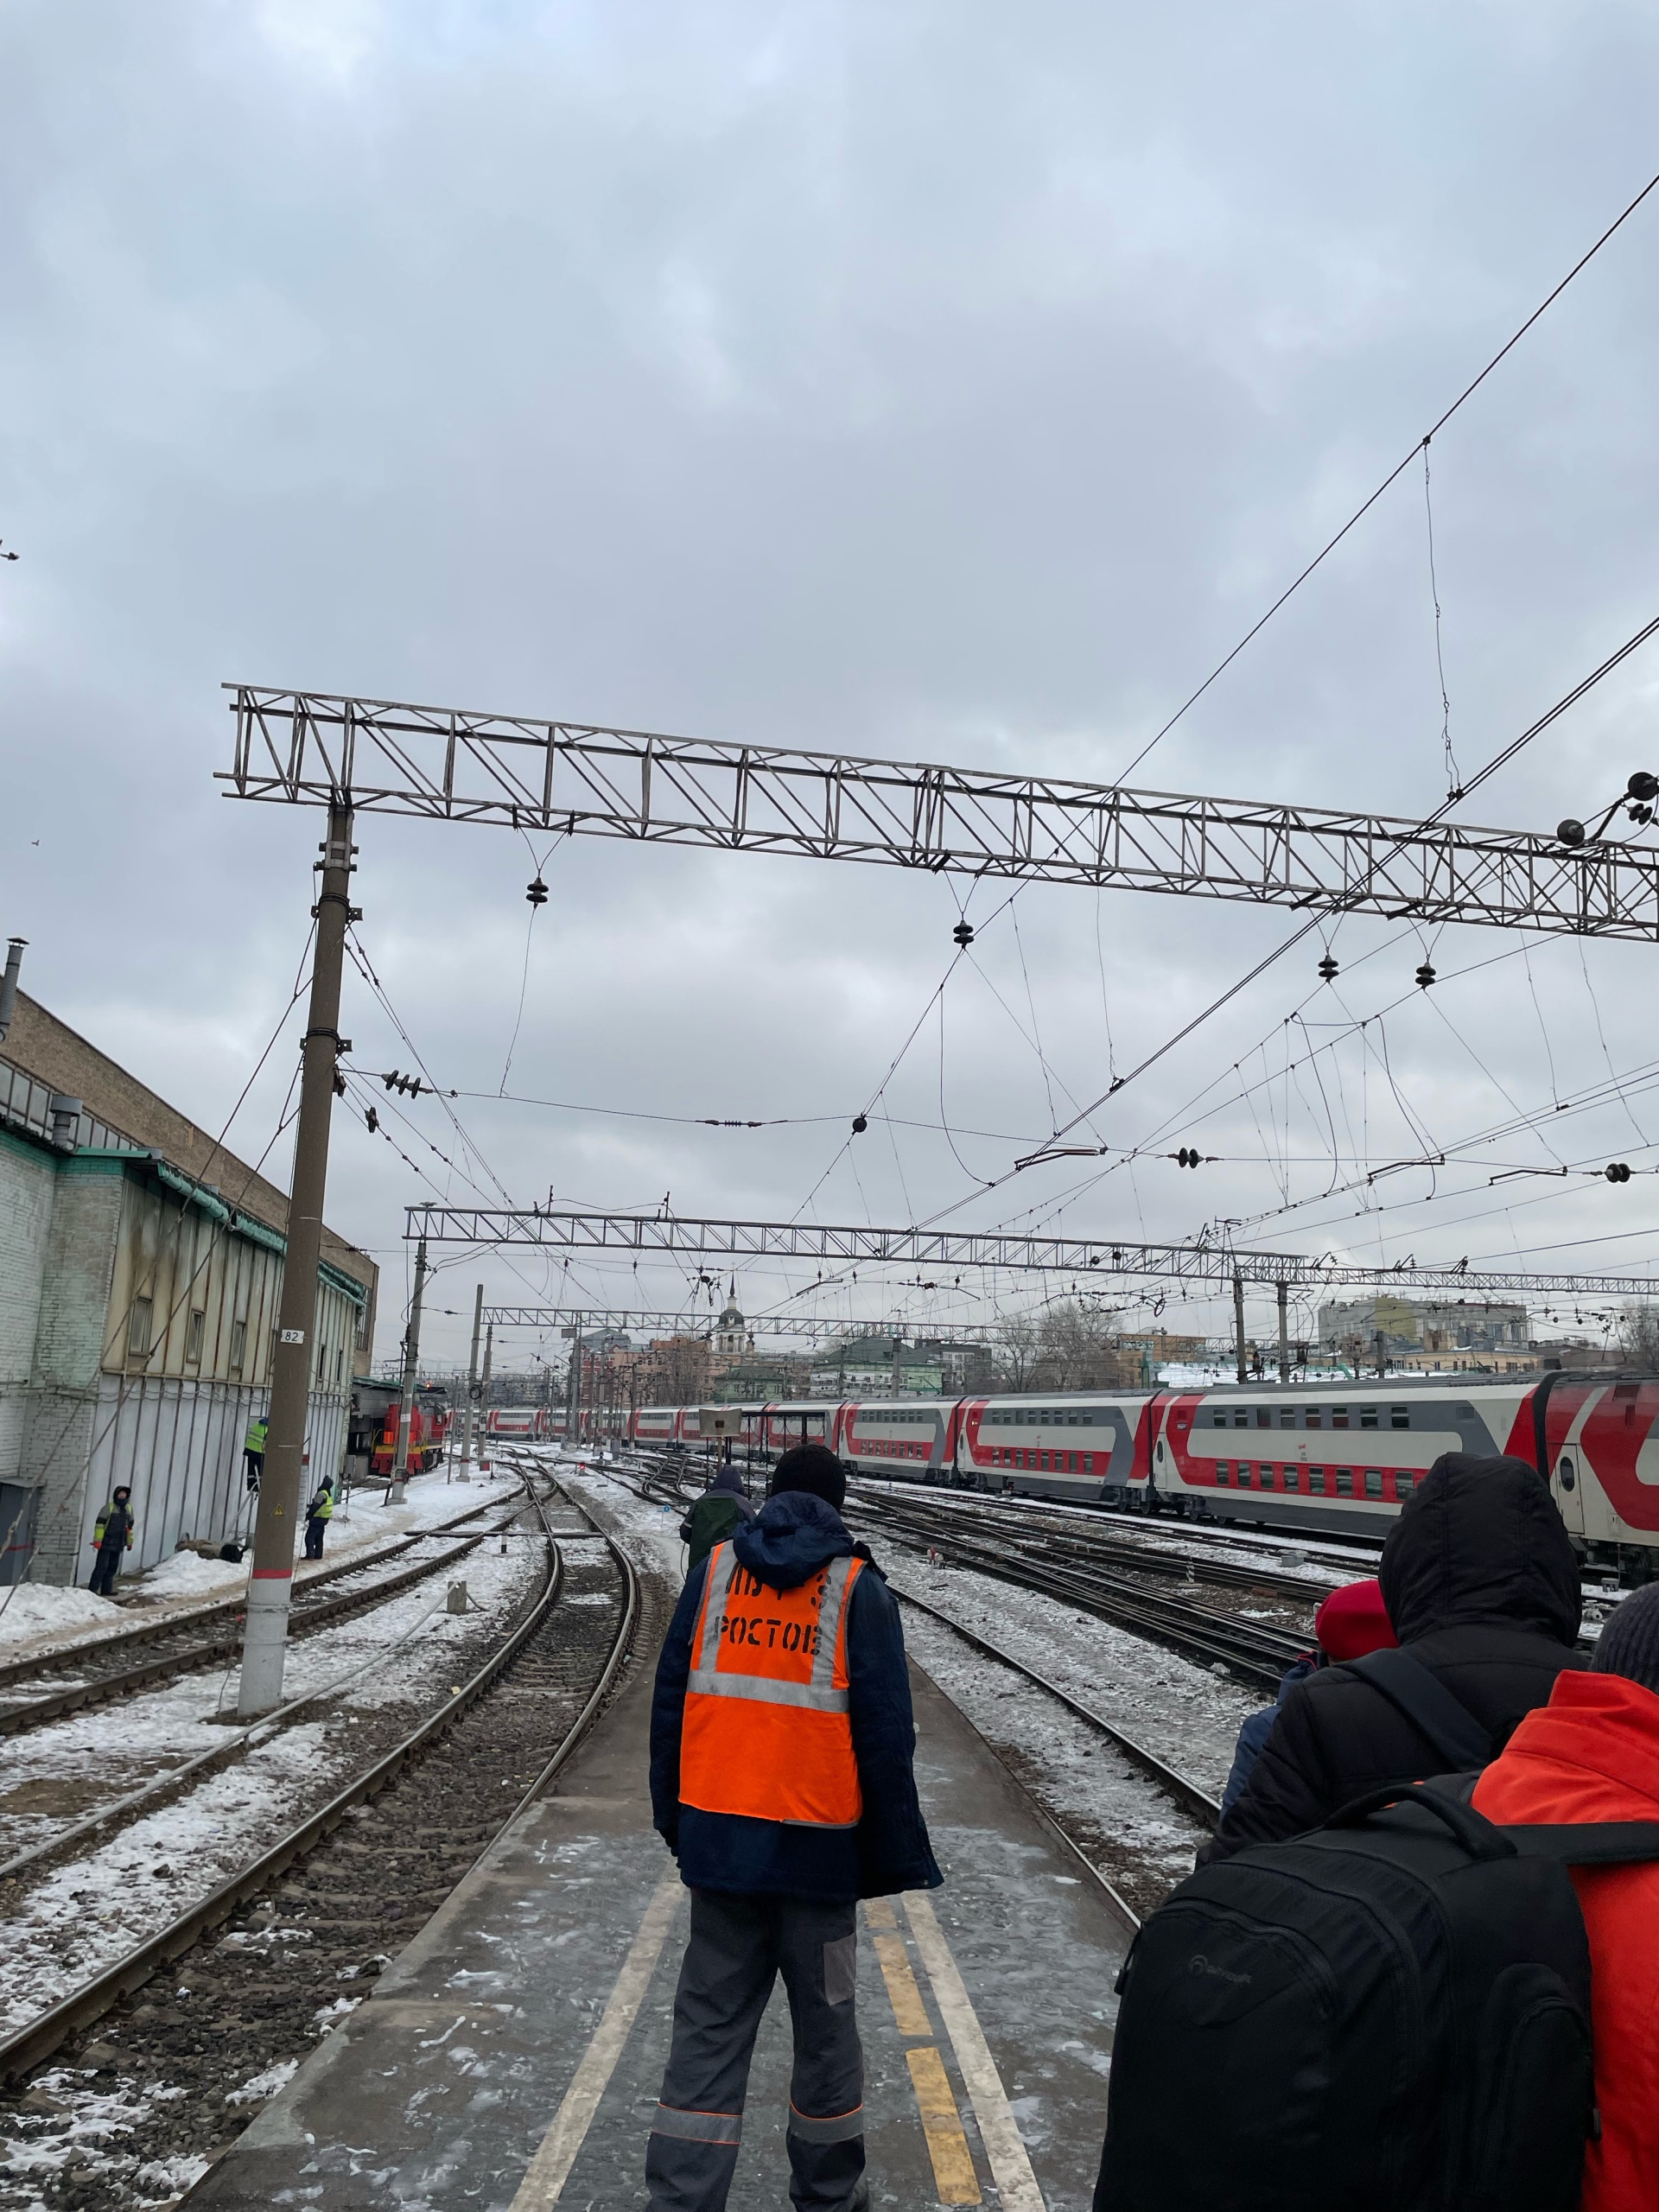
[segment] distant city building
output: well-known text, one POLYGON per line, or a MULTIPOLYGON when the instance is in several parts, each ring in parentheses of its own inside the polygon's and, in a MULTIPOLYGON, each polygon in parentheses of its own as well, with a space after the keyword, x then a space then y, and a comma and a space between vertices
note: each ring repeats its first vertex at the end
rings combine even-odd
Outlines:
POLYGON ((1326 1303, 1319 1312, 1319 1339, 1323 1352, 1372 1358, 1379 1348, 1389 1357, 1418 1355, 1432 1359, 1461 1352, 1488 1357, 1526 1352, 1530 1338, 1530 1319, 1524 1305, 1474 1300, 1420 1300, 1380 1293, 1373 1296, 1326 1303))
POLYGON ((913 1346, 900 1344, 896 1352, 892 1337, 867 1337, 848 1339, 816 1354, 810 1367, 810 1395, 834 1399, 875 1396, 925 1397, 941 1395, 944 1382, 944 1353, 938 1343, 913 1346))

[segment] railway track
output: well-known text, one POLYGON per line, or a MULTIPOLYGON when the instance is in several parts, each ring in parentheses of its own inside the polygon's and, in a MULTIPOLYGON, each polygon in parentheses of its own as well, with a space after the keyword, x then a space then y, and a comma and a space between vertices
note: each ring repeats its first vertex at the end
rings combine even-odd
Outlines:
MULTIPOLYGON (((978 1500, 944 1506, 908 1492, 890 1496, 863 1484, 848 1500, 849 1521, 939 1554, 947 1561, 1049 1596, 1270 1693, 1306 1644, 1308 1637, 1203 1606, 1128 1579, 1128 1571, 1097 1564, 1096 1548, 1086 1533, 1074 1537, 1046 1529, 1026 1533, 1018 1523, 1019 1510, 994 1505, 982 1516, 978 1500)), ((1323 1592, 1303 1578, 1229 1568, 1226 1562, 1199 1560, 1230 1587, 1253 1586, 1294 1596, 1305 1605, 1323 1592)), ((1186 1556, 1135 1549, 1132 1572, 1154 1576, 1185 1573, 1186 1556)), ((643 1476, 662 1495, 683 1503, 688 1492, 679 1475, 658 1465, 643 1476)))
POLYGON ((80 2204, 73 2169, 76 2101, 90 2096, 125 2117, 133 2147, 104 2165, 112 2185, 98 2201, 120 2203, 123 2180, 149 2175, 127 2196, 134 2203, 179 2192, 153 2184, 162 2170, 186 2187, 228 2142, 322 2031, 352 2005, 512 1818, 549 1786, 617 1682, 641 1627, 642 1584, 626 1553, 573 1502, 534 1500, 547 1554, 540 1586, 508 1635, 452 1694, 194 1904, 13 2031, 0 2046, 0 2081, 31 2084, 6 2097, 21 2185, 0 2180, 0 2204, 80 2204))
MULTIPOLYGON (((246 1591, 239 1589, 233 1597, 113 1635, 67 1646, 0 1666, 0 1738, 41 1726, 92 1705, 130 1695, 176 1675, 219 1664, 239 1651, 246 1591)), ((474 1505, 434 1529, 412 1534, 364 1559, 349 1560, 296 1584, 289 1634, 301 1637, 379 1602, 458 1563, 500 1527, 493 1524, 389 1575, 376 1572, 389 1560, 444 1538, 466 1522, 505 1505, 499 1497, 474 1505), (323 1595, 321 1587, 348 1580, 359 1586, 323 1595)))

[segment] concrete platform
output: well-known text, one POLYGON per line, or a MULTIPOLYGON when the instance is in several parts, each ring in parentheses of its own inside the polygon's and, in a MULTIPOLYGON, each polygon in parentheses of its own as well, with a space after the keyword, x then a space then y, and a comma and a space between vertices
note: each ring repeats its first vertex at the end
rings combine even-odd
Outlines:
MULTIPOLYGON (((645 2203, 642 2161, 665 2056, 685 1919, 685 1896, 649 1822, 645 1757, 651 1667, 644 1662, 550 1797, 506 1833, 378 1984, 372 1998, 328 2037, 191 2196, 191 2212, 245 2212, 274 2204, 344 2212, 538 2212, 554 2204, 604 2211, 645 2203)), ((929 1897, 874 1902, 861 1915, 858 2003, 866 2056, 871 2205, 892 2209, 981 2202, 1015 2212, 1087 2212, 1102 2139, 1116 1976, 1128 1937, 1122 1922, 954 1707, 915 1669, 919 1783, 945 1887, 929 1897)), ((760 2031, 732 2204, 735 2212, 779 2212, 787 2202, 788 2017, 780 1989, 760 2031)))

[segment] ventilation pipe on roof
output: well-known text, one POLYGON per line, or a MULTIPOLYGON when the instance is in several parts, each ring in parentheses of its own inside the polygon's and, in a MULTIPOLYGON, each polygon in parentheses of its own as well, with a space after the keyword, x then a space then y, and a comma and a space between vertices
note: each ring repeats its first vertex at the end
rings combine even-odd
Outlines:
POLYGON ((12 938, 9 943, 3 978, 0 980, 0 1045, 5 1041, 14 1014, 22 954, 28 941, 20 938, 12 938))

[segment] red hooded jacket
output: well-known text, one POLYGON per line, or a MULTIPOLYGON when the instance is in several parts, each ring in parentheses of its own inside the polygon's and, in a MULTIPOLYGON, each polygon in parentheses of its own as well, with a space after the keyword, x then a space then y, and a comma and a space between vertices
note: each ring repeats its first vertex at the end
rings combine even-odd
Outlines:
MULTIPOLYGON (((1571 1877, 1583 1910, 1592 1960, 1595 2080, 1603 2134, 1587 2146, 1580 2212, 1649 2212, 1659 2202, 1659 1863, 1633 1866, 1573 1869, 1571 1877)), ((1659 1694, 1616 1675, 1570 1671, 1558 1676, 1548 1704, 1523 1717, 1503 1753, 1483 1774, 1472 1797, 1476 1808, 1497 1823, 1561 1823, 1659 1820, 1659 1694)))

